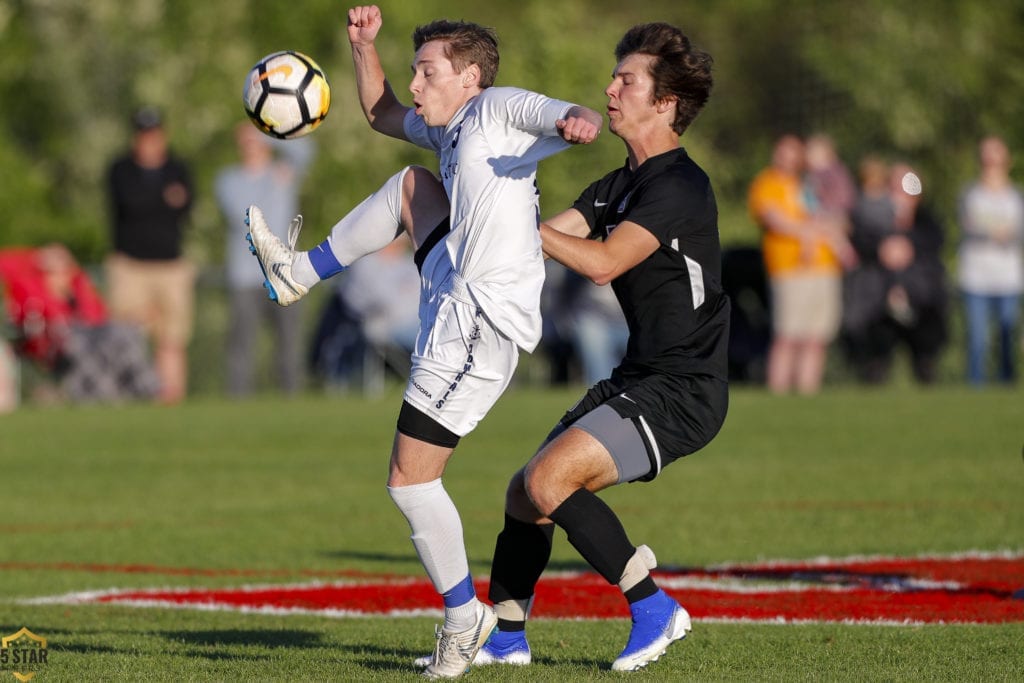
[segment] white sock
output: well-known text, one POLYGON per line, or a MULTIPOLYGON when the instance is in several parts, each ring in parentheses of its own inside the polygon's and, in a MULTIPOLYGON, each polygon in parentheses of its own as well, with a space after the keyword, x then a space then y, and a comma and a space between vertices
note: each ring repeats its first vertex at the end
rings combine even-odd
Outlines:
POLYGON ((313 267, 307 252, 298 252, 293 260, 291 268, 291 276, 294 281, 304 286, 308 289, 322 280, 313 267))
POLYGON ((333 227, 327 240, 335 257, 341 265, 347 266, 362 256, 377 251, 391 243, 401 233, 402 189, 403 178, 410 168, 406 167, 387 180, 377 191, 365 199, 344 217, 333 227))
POLYGON ((298 252, 293 260, 291 275, 296 282, 309 288, 333 274, 350 265, 360 257, 377 251, 391 243, 401 233, 402 185, 408 166, 387 180, 377 191, 365 199, 333 226, 329 235, 316 249, 330 251, 327 261, 332 265, 327 274, 319 273, 310 258, 309 252, 298 252))
POLYGON ((390 496, 407 520, 412 531, 411 539, 419 557, 436 591, 441 595, 465 579, 469 573, 468 561, 463 538, 463 529, 457 509, 442 485, 441 478, 427 483, 401 487, 387 487, 390 496))
POLYGON ((444 611, 445 620, 442 630, 451 633, 457 633, 462 632, 474 627, 479 618, 479 611, 481 604, 475 597, 468 602, 456 607, 446 607, 444 611))

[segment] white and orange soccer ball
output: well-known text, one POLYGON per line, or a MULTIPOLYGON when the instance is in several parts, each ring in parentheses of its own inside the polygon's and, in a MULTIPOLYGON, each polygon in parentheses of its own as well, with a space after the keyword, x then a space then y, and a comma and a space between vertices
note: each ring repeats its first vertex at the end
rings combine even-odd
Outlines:
POLYGON ((254 65, 247 76, 243 90, 243 102, 246 113, 255 125, 266 134, 279 139, 288 139, 304 136, 316 129, 327 115, 330 105, 330 87, 323 70, 311 57, 296 51, 280 51, 266 56, 254 65))

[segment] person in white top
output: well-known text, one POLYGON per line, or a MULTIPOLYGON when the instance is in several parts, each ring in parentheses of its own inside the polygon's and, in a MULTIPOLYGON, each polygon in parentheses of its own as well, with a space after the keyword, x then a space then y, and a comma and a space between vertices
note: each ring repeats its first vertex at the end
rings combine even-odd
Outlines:
POLYGON ((544 273, 535 178, 538 161, 572 145, 592 142, 601 130, 602 118, 597 111, 516 88, 492 87, 498 66, 497 40, 492 30, 471 23, 440 20, 417 28, 413 36, 415 51, 411 84, 413 108, 401 104, 385 77, 374 43, 383 22, 377 6, 360 6, 348 11, 348 28, 361 107, 373 130, 435 151, 440 157, 440 180, 421 166, 403 169, 334 226, 328 238, 310 252, 293 251, 299 223, 295 221, 288 246, 273 236, 255 205, 248 212, 250 248, 261 261, 270 298, 285 306, 303 297, 314 284, 341 271, 359 257, 382 248, 404 230, 412 238, 421 275, 420 328, 392 451, 388 492, 411 526, 413 544, 445 607, 445 624, 438 631, 435 652, 424 674, 431 678, 460 676, 497 624, 493 609, 477 599, 468 566, 460 518, 440 479, 459 438, 470 432, 506 389, 517 364, 519 348, 530 352, 541 338, 540 299, 544 273))
POLYGON ((979 144, 980 177, 966 189, 960 200, 959 213, 962 232, 958 256, 958 277, 965 304, 968 344, 968 381, 975 385, 984 384, 987 373, 990 319, 994 316, 997 320, 1000 339, 998 378, 1001 382, 1012 383, 1015 379, 1015 332, 1019 318, 1021 297, 1024 292, 1024 194, 1010 179, 1011 156, 1005 141, 990 135, 979 144))

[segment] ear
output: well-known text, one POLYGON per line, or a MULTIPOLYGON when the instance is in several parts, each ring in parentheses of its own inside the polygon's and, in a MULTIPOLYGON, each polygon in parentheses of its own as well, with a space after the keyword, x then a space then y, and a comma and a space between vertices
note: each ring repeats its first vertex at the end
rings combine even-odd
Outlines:
POLYGON ((674 96, 670 96, 656 102, 656 110, 660 115, 670 111, 674 111, 677 105, 678 98, 674 96))
POLYGON ((467 66, 461 73, 461 82, 462 86, 467 88, 477 86, 480 81, 480 67, 475 63, 467 66))

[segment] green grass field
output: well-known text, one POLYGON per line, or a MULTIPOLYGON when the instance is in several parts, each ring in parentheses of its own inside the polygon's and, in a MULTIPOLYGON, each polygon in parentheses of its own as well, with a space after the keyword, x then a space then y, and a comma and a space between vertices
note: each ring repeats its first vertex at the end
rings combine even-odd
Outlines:
MULTIPOLYGON (((395 387, 381 398, 309 397, 288 401, 266 398, 242 402, 202 398, 173 409, 145 406, 30 409, 0 417, 0 636, 25 628, 48 639, 49 659, 34 681, 417 680, 410 660, 432 648, 434 618, 336 618, 88 605, 27 605, 18 599, 111 588, 229 586, 307 581, 309 571, 353 570, 422 576, 404 521, 383 490, 399 392, 395 387), (153 566, 148 572, 84 570, 82 565, 153 566), (210 570, 209 574, 169 571, 175 568, 210 570)), ((652 545, 664 566, 856 555, 905 555, 1024 549, 1024 395, 1020 391, 898 388, 883 391, 831 390, 814 399, 774 398, 758 390, 736 389, 723 433, 702 452, 673 465, 654 484, 619 487, 603 495, 620 514, 634 542, 652 545)), ((634 678, 649 680, 1024 680, 1024 624, 906 626, 700 623, 691 636, 634 678)), ((513 388, 475 432, 463 440, 446 476, 446 486, 461 510, 473 574, 487 575, 506 481, 579 392, 513 388)), ((628 620, 537 621, 529 629, 536 664, 525 669, 474 668, 468 678, 475 681, 559 681, 621 678, 607 669, 628 635, 628 620)), ((584 567, 561 533, 552 560, 560 567, 584 567)))

